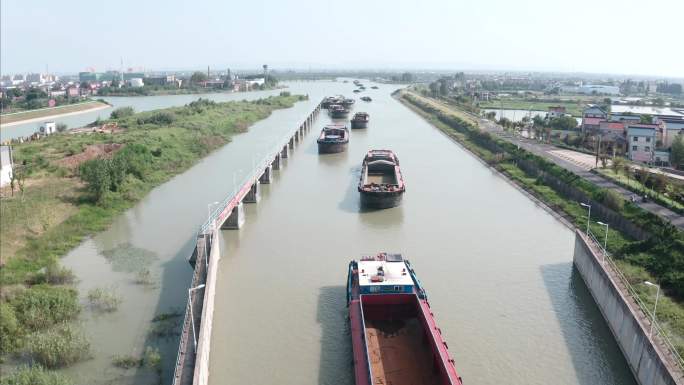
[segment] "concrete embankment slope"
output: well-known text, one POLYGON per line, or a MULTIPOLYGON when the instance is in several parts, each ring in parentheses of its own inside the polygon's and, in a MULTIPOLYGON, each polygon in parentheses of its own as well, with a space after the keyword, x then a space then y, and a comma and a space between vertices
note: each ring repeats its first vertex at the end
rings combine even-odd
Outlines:
POLYGON ((111 107, 108 104, 97 101, 90 101, 81 103, 48 108, 39 109, 19 112, 18 113, 4 114, 0 117, 0 128, 5 128, 17 125, 33 122, 41 122, 47 120, 98 110, 111 107))
POLYGON ((580 231, 576 230, 576 236, 574 254, 574 263, 592 295, 625 357, 629 366, 638 382, 642 385, 669 385, 684 384, 681 373, 678 369, 666 350, 661 347, 662 343, 654 331, 654 340, 649 337, 648 321, 633 299, 626 294, 618 277, 612 269, 612 265, 604 260, 600 250, 580 231))

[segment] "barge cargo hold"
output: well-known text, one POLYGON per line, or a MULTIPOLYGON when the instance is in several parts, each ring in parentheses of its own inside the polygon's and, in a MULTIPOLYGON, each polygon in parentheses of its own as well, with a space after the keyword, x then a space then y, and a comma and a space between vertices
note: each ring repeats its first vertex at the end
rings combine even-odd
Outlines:
POLYGON ((350 112, 351 111, 347 108, 341 105, 337 104, 332 104, 328 109, 331 117, 335 119, 340 119, 347 118, 350 112))
POLYGON ((346 126, 342 125, 330 125, 323 128, 319 137, 317 140, 319 154, 336 153, 342 152, 346 150, 349 140, 349 132, 346 126))
POLYGON ((347 295, 353 352, 354 373, 356 385, 415 385, 463 385, 449 354, 448 347, 437 326, 426 295, 410 263, 399 254, 381 253, 375 256, 364 257, 359 261, 351 261, 348 268, 347 295))
POLYGON ((358 187, 362 207, 380 209, 394 207, 400 205, 405 188, 405 185, 401 171, 398 158, 394 152, 389 150, 370 150, 363 160, 361 174, 358 187))
POLYGON ((367 128, 369 121, 369 114, 365 112, 357 112, 351 120, 351 128, 354 129, 367 128))
POLYGON ((324 109, 329 109, 331 105, 338 104, 342 104, 345 98, 341 95, 337 95, 335 96, 330 96, 323 99, 321 107, 324 109))

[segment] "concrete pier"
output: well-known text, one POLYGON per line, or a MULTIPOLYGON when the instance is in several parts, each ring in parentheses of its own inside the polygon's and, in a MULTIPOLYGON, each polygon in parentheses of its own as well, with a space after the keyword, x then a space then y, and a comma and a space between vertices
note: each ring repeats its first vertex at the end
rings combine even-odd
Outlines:
POLYGON ((268 165, 264 170, 262 175, 260 176, 259 181, 260 184, 269 184, 271 183, 272 165, 268 165))
POLYGON ((259 185, 271 183, 273 170, 281 170, 283 158, 288 158, 290 150, 294 149, 294 143, 303 139, 305 130, 309 127, 320 110, 320 103, 307 117, 305 123, 299 126, 292 135, 272 157, 271 163, 265 163, 252 172, 253 177, 236 192, 224 200, 220 209, 211 214, 209 218, 199 229, 196 246, 188 260, 193 268, 192 295, 186 305, 185 315, 174 372, 173 385, 208 385, 210 346, 218 259, 220 258, 219 242, 216 241, 218 235, 217 226, 221 229, 240 229, 245 223, 244 203, 257 203, 260 198, 259 185), (193 338, 197 338, 196 345, 193 338))
POLYGON ((260 190, 259 186, 260 184, 258 180, 251 185, 251 186, 249 190, 245 196, 243 202, 246 203, 257 203, 260 199, 260 190))
POLYGON ((244 225, 245 221, 244 207, 242 201, 233 208, 230 214, 224 223, 221 227, 221 229, 240 229, 244 225))

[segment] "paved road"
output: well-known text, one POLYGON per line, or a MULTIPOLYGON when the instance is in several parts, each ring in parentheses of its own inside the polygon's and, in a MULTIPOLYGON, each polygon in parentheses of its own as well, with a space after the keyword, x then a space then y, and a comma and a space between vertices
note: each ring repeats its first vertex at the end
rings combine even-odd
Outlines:
MULTIPOLYGON (((514 135, 506 131, 499 125, 489 120, 464 111, 457 111, 457 115, 467 114, 477 121, 481 128, 552 162, 580 176, 586 180, 600 187, 611 189, 621 194, 625 199, 629 200, 635 193, 622 187, 611 181, 597 174, 590 172, 591 168, 587 166, 586 162, 580 162, 559 152, 559 148, 548 144, 514 135)), ((635 202, 638 206, 670 222, 681 230, 684 230, 684 216, 677 213, 652 201, 647 202, 635 202)), ((427 98, 414 94, 424 100, 428 101, 433 105, 445 111, 454 113, 454 108, 440 101, 427 98)))
MULTIPOLYGON (((559 156, 557 147, 530 139, 523 138, 503 131, 500 127, 492 127, 496 124, 490 123, 481 125, 481 126, 502 138, 552 162, 580 176, 586 180, 600 187, 611 189, 619 193, 626 199, 630 199, 635 193, 620 186, 600 175, 590 172, 585 163, 577 162, 571 160, 566 157, 559 156)), ((652 201, 647 202, 635 202, 638 206, 670 222, 681 230, 684 230, 684 216, 677 213, 652 201)))

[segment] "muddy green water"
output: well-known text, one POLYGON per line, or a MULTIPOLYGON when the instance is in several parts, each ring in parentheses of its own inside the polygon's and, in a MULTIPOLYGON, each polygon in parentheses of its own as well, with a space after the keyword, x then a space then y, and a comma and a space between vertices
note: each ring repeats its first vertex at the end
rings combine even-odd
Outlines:
MULTIPOLYGON (((352 131, 348 153, 318 156, 314 133, 330 120, 324 113, 269 186, 263 186, 261 203, 247 206, 247 223, 241 231, 222 231, 222 247, 211 358, 210 384, 351 384, 351 350, 346 314, 344 286, 348 261, 362 254, 386 250, 403 253, 414 265, 429 294, 438 323, 445 335, 458 369, 466 384, 633 384, 629 370, 581 279, 571 266, 573 234, 562 224, 390 96, 396 86, 382 85, 359 94, 372 96, 372 103, 358 101, 355 110, 371 113, 369 129, 352 131), (361 212, 356 187, 361 158, 369 148, 391 148, 399 155, 408 189, 401 207, 377 212, 361 212)), ((309 82, 290 84, 292 92, 309 94, 311 99, 287 110, 278 111, 191 169, 152 191, 145 199, 115 220, 110 229, 84 242, 65 257, 64 264, 76 271, 84 304, 87 291, 100 286, 114 290, 124 299, 117 312, 101 313, 87 309, 80 318, 95 350, 92 359, 65 370, 79 384, 150 384, 159 381, 155 371, 144 368, 124 370, 111 366, 114 355, 140 355, 148 345, 160 349, 162 356, 162 383, 169 385, 176 355, 178 325, 153 322, 154 316, 183 309, 192 272, 185 259, 193 248, 194 233, 207 215, 207 204, 221 199, 233 189, 233 180, 247 174, 254 162, 297 126, 323 96, 340 93, 352 96, 352 83, 309 82), (147 284, 136 283, 140 269, 151 271, 147 284)))
MULTIPOLYGON (((371 122, 366 130, 352 130, 348 152, 332 155, 318 155, 314 133, 331 120, 323 114, 272 184, 263 187, 261 203, 247 206, 245 227, 239 231, 224 231, 217 290, 210 370, 210 384, 353 384, 345 289, 347 261, 361 255, 383 251, 400 252, 412 262, 429 295, 437 321, 445 335, 457 367, 466 384, 633 384, 631 374, 579 275, 572 268, 573 233, 441 133, 389 96, 393 87, 381 86, 380 90, 368 90, 372 103, 357 102, 354 110, 370 112, 371 122), (364 153, 370 148, 389 148, 398 154, 408 189, 401 207, 379 211, 361 211, 356 186, 364 153)), ((324 94, 344 93, 351 96, 352 85, 326 84, 324 94)))

